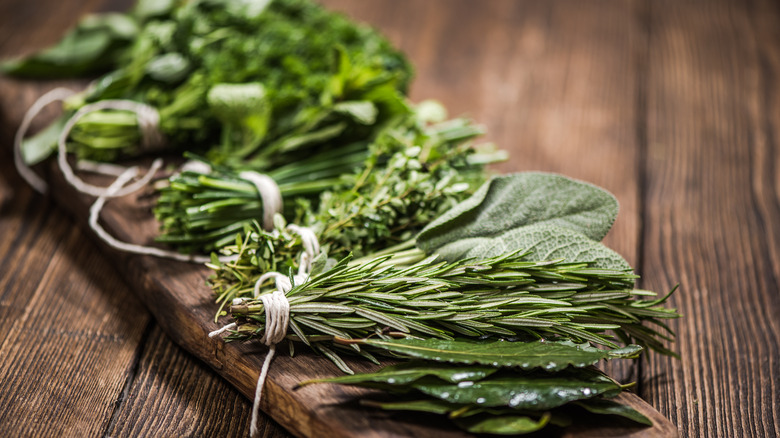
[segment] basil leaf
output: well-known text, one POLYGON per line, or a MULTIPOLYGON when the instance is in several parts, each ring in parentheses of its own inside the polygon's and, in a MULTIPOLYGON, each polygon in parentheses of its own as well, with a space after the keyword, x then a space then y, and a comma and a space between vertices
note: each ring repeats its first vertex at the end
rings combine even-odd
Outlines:
POLYGON ((25 59, 7 61, 0 64, 0 71, 12 75, 40 78, 51 78, 82 75, 101 71, 113 65, 118 58, 129 46, 132 40, 140 31, 134 20, 125 15, 117 13, 106 13, 87 16, 57 44, 25 59))
POLYGON ((23 160, 26 164, 31 166, 41 162, 52 154, 56 150, 58 139, 67 120, 67 117, 61 116, 51 124, 36 134, 23 140, 21 150, 23 160))
POLYGON ((582 234, 589 239, 600 241, 607 233, 616 219, 618 208, 617 200, 610 193, 590 184, 573 180, 560 175, 541 173, 519 173, 494 178, 485 184, 471 197, 458 204, 425 227, 417 237, 417 246, 429 253, 438 253, 448 260, 453 260, 462 255, 465 245, 488 244, 494 239, 499 239, 510 231, 534 224, 566 228, 582 234), (442 251, 445 246, 450 246, 450 250, 442 251), (462 246, 458 241, 466 241, 462 246))
POLYGON ((480 342, 465 340, 417 339, 402 339, 388 340, 366 339, 365 344, 384 349, 407 357, 444 362, 470 364, 479 364, 491 366, 518 367, 524 369, 542 368, 549 371, 561 370, 570 366, 577 367, 584 367, 592 365, 602 359, 636 358, 643 348, 634 344, 617 350, 602 350, 583 344, 576 344, 570 341, 554 342, 512 342, 501 340, 480 342))

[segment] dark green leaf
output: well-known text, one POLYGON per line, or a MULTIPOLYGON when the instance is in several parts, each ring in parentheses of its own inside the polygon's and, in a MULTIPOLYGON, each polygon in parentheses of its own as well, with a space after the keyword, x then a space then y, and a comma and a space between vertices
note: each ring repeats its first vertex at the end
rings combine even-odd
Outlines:
POLYGON ((550 418, 550 414, 544 414, 540 418, 536 418, 520 415, 503 415, 499 416, 485 415, 480 415, 454 419, 455 423, 461 428, 471 433, 505 435, 517 435, 531 433, 540 430, 546 426, 550 418))
POLYGON ((432 379, 425 379, 412 383, 412 387, 421 392, 451 403, 487 407, 509 407, 518 409, 545 410, 557 407, 573 401, 582 400, 602 395, 609 397, 617 396, 621 391, 621 387, 615 382, 601 373, 591 369, 573 369, 550 374, 536 372, 528 374, 515 373, 498 375, 479 381, 472 382, 466 381, 455 385, 432 379))
POLYGON ((561 370, 569 366, 582 367, 592 365, 601 359, 628 358, 636 357, 642 351, 641 347, 633 345, 617 350, 602 350, 585 345, 580 345, 569 342, 511 342, 502 340, 479 342, 465 340, 417 339, 404 339, 388 340, 366 339, 366 344, 406 356, 415 358, 453 363, 478 364, 493 366, 518 367, 524 369, 542 368, 550 371, 561 370))
POLYGON ((437 414, 447 414, 462 407, 461 405, 455 405, 442 400, 434 399, 417 400, 392 402, 384 402, 362 401, 363 405, 374 407, 385 410, 409 411, 422 412, 437 414))
POLYGON ((42 161, 51 155, 56 149, 58 139, 66 122, 67 118, 63 116, 59 118, 53 123, 36 134, 23 140, 21 148, 22 156, 25 163, 31 166, 36 164, 42 161))
POLYGON ((25 59, 9 61, 0 65, 0 70, 8 74, 31 77, 46 78, 81 75, 102 70, 111 65, 126 48, 138 32, 138 25, 126 15, 114 13, 89 15, 74 29, 67 34, 59 43, 25 59))
POLYGON ((472 381, 481 380, 499 370, 489 366, 458 366, 420 362, 406 362, 385 367, 374 373, 365 373, 303 382, 300 386, 313 383, 359 384, 367 382, 382 383, 393 385, 407 385, 425 377, 435 377, 449 383, 457 383, 465 381, 472 381))
POLYGON ((652 421, 641 413, 628 405, 624 405, 615 401, 596 398, 585 401, 576 402, 577 405, 594 414, 607 415, 617 415, 641 424, 649 426, 653 425, 652 421))

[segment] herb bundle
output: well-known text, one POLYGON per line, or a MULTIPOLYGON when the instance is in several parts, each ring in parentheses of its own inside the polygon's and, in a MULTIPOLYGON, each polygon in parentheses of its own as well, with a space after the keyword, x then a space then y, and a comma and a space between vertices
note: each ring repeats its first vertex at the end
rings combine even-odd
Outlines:
MULTIPOLYGON (((384 121, 408 111, 403 98, 412 70, 403 56, 374 31, 324 9, 309 0, 278 0, 271 2, 237 2, 222 0, 199 0, 180 4, 143 2, 131 13, 89 17, 57 46, 29 59, 4 63, 4 72, 24 76, 66 76, 113 68, 82 93, 65 102, 66 113, 46 131, 26 142, 24 150, 28 163, 38 162, 49 154, 66 118, 86 104, 109 99, 127 99, 144 102, 158 109, 160 116, 159 128, 172 148, 201 149, 212 162, 266 166, 288 161, 295 151, 316 149, 327 142, 349 143, 367 138, 384 121)), ((107 161, 148 152, 141 148, 138 116, 122 111, 104 110, 88 114, 75 125, 70 136, 70 147, 82 158, 107 161)))
POLYGON ((359 343, 380 347, 409 360, 371 373, 302 382, 300 386, 316 383, 332 383, 378 389, 393 394, 392 399, 377 397, 361 399, 361 405, 389 411, 423 412, 448 418, 461 428, 474 433, 513 435, 535 432, 549 426, 566 427, 585 413, 617 417, 643 425, 652 425, 651 421, 638 411, 611 399, 626 388, 591 367, 597 361, 637 357, 642 348, 632 345, 620 350, 605 351, 568 342, 434 341, 401 339, 397 340, 366 340, 359 343))
MULTIPOLYGON (((342 257, 351 252, 357 255, 368 254, 410 237, 439 214, 467 196, 484 181, 484 164, 504 159, 504 155, 485 144, 477 148, 468 141, 482 133, 481 129, 463 118, 431 123, 429 112, 438 105, 430 102, 421 105, 412 113, 387 122, 374 140, 333 147, 316 155, 269 170, 266 174, 276 181, 285 199, 285 216, 295 218, 294 222, 313 226, 323 242, 328 241, 330 253, 342 257)), ((234 241, 237 234, 263 214, 263 205, 254 186, 241 178, 233 168, 211 164, 214 171, 207 175, 185 172, 170 178, 170 184, 162 189, 155 213, 161 225, 162 235, 156 240, 176 246, 186 252, 217 250, 234 241)), ((265 239, 278 240, 278 234, 258 231, 265 239)))
MULTIPOLYGON (((518 339, 556 339, 563 338, 617 348, 608 331, 612 331, 622 343, 636 342, 665 352, 661 342, 672 334, 658 332, 643 324, 648 322, 665 328, 661 320, 679 316, 675 311, 662 306, 668 297, 645 299, 656 294, 632 289, 635 276, 626 272, 590 268, 584 263, 543 262, 526 261, 524 253, 516 252, 494 258, 450 263, 429 258, 406 268, 380 267, 390 256, 350 267, 348 257, 326 271, 313 270, 310 280, 294 287, 287 295, 290 305, 290 339, 303 342, 328 355, 345 371, 349 372, 335 351, 358 353, 372 359, 370 343, 361 348, 333 343, 331 339, 359 339, 371 336, 390 338, 386 330, 414 338, 433 338, 446 339, 494 336, 518 339)), ((261 300, 251 299, 228 309, 239 325, 229 339, 245 340, 260 336, 264 331, 265 312, 261 300)))
POLYGON ((260 337, 266 331, 264 300, 252 296, 262 272, 273 270, 289 273, 291 289, 286 292, 290 318, 287 339, 292 350, 295 342, 304 343, 331 360, 345 373, 352 373, 342 355, 357 355, 379 364, 378 355, 410 360, 369 374, 328 379, 323 382, 365 386, 398 395, 392 400, 367 401, 368 406, 386 410, 416 411, 448 416, 460 427, 474 433, 517 434, 537 431, 548 425, 565 426, 586 413, 618 416, 645 426, 651 422, 636 410, 611 399, 625 388, 599 372, 586 368, 600 359, 633 358, 644 348, 675 356, 664 344, 675 337, 663 320, 680 317, 678 311, 664 306, 673 291, 659 298, 653 292, 634 289, 635 274, 623 258, 600 243, 617 216, 617 202, 609 193, 591 185, 553 174, 527 173, 492 178, 471 196, 442 213, 412 239, 354 261, 349 255, 337 262, 323 253, 314 261, 307 281, 301 282, 293 276, 301 244, 294 235, 251 230, 227 250, 238 254, 235 261, 209 263, 215 273, 210 280, 224 314, 231 314, 235 324, 227 340, 246 341, 260 337))

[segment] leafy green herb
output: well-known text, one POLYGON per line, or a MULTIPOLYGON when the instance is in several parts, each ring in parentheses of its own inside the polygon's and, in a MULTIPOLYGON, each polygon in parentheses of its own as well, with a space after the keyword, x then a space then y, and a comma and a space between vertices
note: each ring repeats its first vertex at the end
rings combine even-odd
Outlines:
MULTIPOLYGON (((362 142, 336 148, 267 172, 280 186, 287 201, 286 217, 315 229, 321 243, 332 256, 342 258, 351 253, 361 256, 373 253, 411 237, 437 216, 469 195, 484 179, 483 164, 504 158, 487 146, 475 147, 468 142, 482 131, 463 118, 433 124, 418 111, 388 123, 371 144, 362 142), (301 203, 300 195, 320 194, 319 199, 309 195, 306 203, 301 203), (365 158, 357 163, 359 150, 365 158), (296 181, 296 187, 286 186, 291 181, 296 181), (312 188, 304 193, 300 188, 312 188)), ((262 206, 254 189, 237 190, 228 171, 194 179, 194 175, 176 178, 160 199, 157 215, 163 226, 161 241, 175 244, 184 251, 211 250, 234 240, 236 234, 262 214, 262 206)), ((234 247, 226 248, 242 255, 233 266, 242 270, 252 266, 295 265, 299 248, 294 248, 294 241, 284 240, 285 236, 259 229, 250 229, 246 246, 240 251, 234 247)), ((263 269, 255 270, 257 276, 262 275, 263 269)))
MULTIPOLYGON (((606 415, 617 415, 643 425, 653 424, 646 417, 632 408, 609 399, 619 394, 624 388, 593 368, 561 368, 552 373, 538 370, 522 371, 500 365, 455 365, 447 362, 445 357, 421 361, 417 358, 413 361, 385 367, 376 372, 302 382, 301 386, 317 383, 327 383, 359 386, 387 391, 397 395, 394 402, 361 399, 363 405, 386 410, 414 411, 447 416, 458 426, 472 433, 521 434, 539 430, 550 423, 565 427, 571 423, 571 415, 582 415, 577 407, 591 413, 606 415)), ((442 342, 456 344, 458 340, 442 342)), ((445 350, 458 350, 456 346, 445 350)), ((407 353, 399 351, 405 358, 407 353)), ((553 344, 541 344, 549 347, 553 344)))
POLYGON ((0 72, 11 75, 40 78, 70 77, 102 72, 117 62, 123 53, 130 45, 139 32, 138 23, 127 15, 116 13, 88 15, 56 45, 30 57, 0 63, 0 72))
POLYGON ((496 177, 479 189, 476 193, 429 224, 417 237, 417 246, 429 253, 436 253, 448 260, 476 257, 492 257, 520 248, 531 251, 530 258, 537 260, 564 258, 571 262, 595 262, 594 266, 615 269, 630 269, 627 263, 617 254, 597 243, 607 234, 617 216, 618 204, 614 196, 595 186, 558 175, 543 173, 521 173, 496 177))
MULTIPOLYGON (((408 111, 403 97, 412 71, 404 57, 374 31, 324 9, 310 0, 276 0, 272 2, 237 2, 222 0, 198 0, 174 5, 166 2, 160 7, 141 4, 133 13, 105 15, 98 19, 87 19, 57 47, 6 68, 18 75, 34 75, 45 71, 57 76, 77 74, 109 65, 115 69, 94 82, 94 86, 66 102, 67 116, 85 104, 108 99, 128 99, 141 101, 159 109, 161 130, 169 148, 202 151, 212 161, 223 164, 264 167, 291 162, 301 150, 316 152, 330 142, 345 144, 369 138, 382 123, 408 111), (236 92, 252 86, 263 91, 260 101, 257 94, 236 92), (250 99, 262 106, 247 104, 250 99)), ((106 110, 89 114, 73 127, 70 148, 83 158, 108 161, 149 152, 139 147, 139 123, 135 114, 106 110)))

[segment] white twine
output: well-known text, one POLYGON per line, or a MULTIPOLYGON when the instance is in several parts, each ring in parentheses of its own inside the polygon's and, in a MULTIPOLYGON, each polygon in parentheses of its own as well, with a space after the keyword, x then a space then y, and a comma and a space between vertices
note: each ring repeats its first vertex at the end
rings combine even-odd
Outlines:
MULTIPOLYGON (((153 107, 137 102, 125 100, 106 100, 83 106, 66 123, 58 140, 58 163, 66 180, 79 191, 98 197, 90 208, 89 226, 106 244, 115 249, 133 254, 148 255, 181 261, 199 263, 207 263, 211 261, 210 257, 199 255, 186 255, 158 248, 132 244, 120 241, 109 234, 99 223, 100 214, 108 198, 126 196, 146 186, 163 164, 162 159, 155 159, 144 176, 131 184, 125 185, 138 174, 138 166, 127 168, 112 164, 81 160, 76 163, 78 169, 118 177, 109 187, 99 187, 85 183, 75 175, 67 160, 66 142, 70 132, 78 121, 87 114, 98 110, 107 109, 130 111, 136 114, 142 139, 142 148, 146 151, 163 143, 162 134, 159 130, 159 115, 153 107)), ((64 88, 56 88, 39 97, 27 111, 14 138, 14 156, 16 168, 22 177, 38 192, 45 193, 48 188, 47 183, 32 171, 23 160, 21 153, 22 142, 33 119, 50 103, 64 100, 75 93, 71 90, 64 88)), ((222 262, 237 260, 237 255, 217 257, 222 262)))
POLYGON ((113 191, 109 196, 107 188, 88 184, 76 176, 67 160, 67 150, 66 143, 70 132, 79 120, 91 112, 107 109, 130 111, 136 114, 141 132, 143 148, 148 149, 151 142, 161 142, 162 136, 158 129, 159 121, 159 115, 153 107, 137 102, 126 100, 103 100, 81 107, 66 123, 58 139, 58 164, 66 180, 79 191, 97 197, 120 197, 135 192, 147 184, 153 177, 158 168, 151 167, 143 177, 119 190, 113 191))
POLYGON ((290 309, 289 302, 286 297, 286 293, 293 288, 288 278, 277 272, 270 272, 263 275, 255 284, 255 294, 257 298, 260 285, 268 278, 267 274, 276 274, 276 280, 277 290, 269 294, 258 295, 264 306, 266 318, 264 334, 260 341, 270 348, 264 360, 257 382, 250 426, 250 437, 256 437, 258 432, 257 424, 258 420, 262 393, 271 362, 276 352, 276 344, 286 337, 290 315, 290 309))
MULTIPOLYGON (((142 255, 148 255, 181 261, 199 263, 207 263, 211 261, 210 257, 199 255, 187 255, 176 252, 154 247, 133 244, 121 241, 110 235, 99 223, 100 213, 108 198, 114 197, 119 190, 138 173, 138 167, 131 167, 119 176, 111 185, 106 188, 106 193, 98 197, 90 208, 90 213, 88 222, 90 227, 106 244, 115 249, 130 253, 142 255)), ((221 256, 219 261, 230 261, 235 260, 236 256, 221 256)), ((162 160, 156 160, 155 163, 159 161, 158 166, 162 164, 162 160)))
POLYGON ((21 150, 23 140, 34 118, 48 105, 57 101, 63 101, 76 92, 66 88, 56 88, 39 97, 26 112, 14 138, 14 160, 18 173, 39 193, 44 194, 48 189, 47 183, 34 172, 24 161, 21 150))
POLYGON ((244 171, 239 174, 239 177, 253 184, 261 198, 263 205, 263 228, 267 231, 273 230, 274 226, 273 218, 276 213, 281 213, 283 206, 282 196, 278 186, 274 180, 268 176, 254 171, 244 171))
POLYGON ((183 172, 187 171, 202 174, 208 174, 212 171, 211 166, 201 161, 193 160, 188 160, 181 166, 180 171, 183 172))
MULTIPOLYGON (((302 244, 305 252, 301 257, 301 261, 299 270, 304 268, 305 265, 305 272, 308 274, 311 270, 313 260, 320 252, 320 246, 316 235, 313 230, 307 227, 303 227, 293 224, 289 224, 287 227, 288 230, 297 234, 301 237, 302 244)), ((301 274, 300 270, 299 275, 301 274)))
MULTIPOLYGON (((264 360, 256 386, 256 390, 253 404, 250 428, 250 436, 255 437, 258 432, 257 425, 263 389, 271 363, 276 351, 276 345, 283 340, 287 333, 290 316, 290 306, 286 296, 294 286, 300 285, 308 281, 311 268, 311 262, 320 251, 320 246, 315 233, 311 229, 291 224, 286 228, 300 236, 304 247, 298 273, 291 278, 278 272, 272 271, 264 273, 255 283, 253 291, 254 297, 262 301, 266 318, 264 334, 260 341, 270 348, 264 360), (273 277, 277 290, 272 293, 260 294, 261 285, 273 277)), ((231 323, 209 333, 209 337, 213 338, 228 330, 237 328, 236 323, 231 323)), ((233 305, 239 305, 245 302, 245 298, 237 298, 233 300, 233 305)))
POLYGON ((77 170, 85 171, 104 175, 117 177, 126 171, 126 167, 108 163, 97 162, 89 160, 79 160, 76 164, 77 170))
POLYGON ((231 330, 237 327, 237 323, 230 323, 219 329, 213 331, 208 334, 209 337, 212 338, 219 336, 222 333, 226 331, 231 330))

